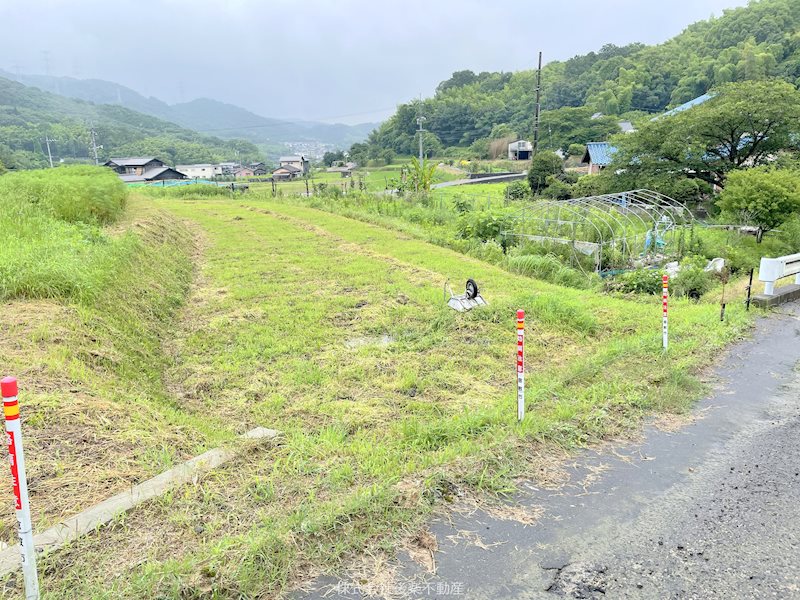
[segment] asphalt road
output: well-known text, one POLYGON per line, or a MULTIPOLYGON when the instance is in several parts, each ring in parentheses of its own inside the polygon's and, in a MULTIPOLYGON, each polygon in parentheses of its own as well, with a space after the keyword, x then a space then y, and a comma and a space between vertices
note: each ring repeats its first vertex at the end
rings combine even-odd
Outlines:
POLYGON ((641 442, 614 446, 582 455, 570 469, 570 481, 558 490, 540 488, 532 483, 523 486, 514 503, 525 513, 542 512, 536 523, 528 524, 480 511, 440 515, 429 526, 438 543, 433 574, 405 555, 398 557, 397 573, 380 588, 329 579, 319 580, 313 590, 297 598, 365 598, 369 597, 502 599, 605 598, 800 598, 800 370, 800 305, 794 303, 759 321, 753 338, 734 345, 714 373, 720 384, 713 394, 698 404, 695 421, 673 432, 648 426, 641 442))

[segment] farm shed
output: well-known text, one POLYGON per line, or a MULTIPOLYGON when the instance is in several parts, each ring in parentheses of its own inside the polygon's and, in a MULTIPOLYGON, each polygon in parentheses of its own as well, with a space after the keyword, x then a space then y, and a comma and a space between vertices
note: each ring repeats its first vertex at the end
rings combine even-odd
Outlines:
POLYGON ((509 144, 508 149, 508 160, 529 160, 532 158, 533 148, 531 142, 524 140, 519 140, 509 144))
POLYGON ((581 161, 589 164, 588 174, 597 174, 604 168, 608 166, 611 162, 613 154, 618 150, 607 142, 591 142, 587 144, 586 150, 581 161))

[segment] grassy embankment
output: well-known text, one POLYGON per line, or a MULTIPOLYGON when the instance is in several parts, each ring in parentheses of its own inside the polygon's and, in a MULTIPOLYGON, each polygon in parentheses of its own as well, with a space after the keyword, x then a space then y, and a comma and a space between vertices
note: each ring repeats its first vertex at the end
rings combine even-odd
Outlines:
MULTIPOLYGON (((436 501, 452 500, 458 489, 499 493, 512 489, 514 477, 534 475, 564 450, 628 431, 648 411, 684 411, 702 390, 695 373, 749 323, 741 307, 732 307, 724 324, 719 322, 715 305, 673 301, 672 348, 668 357, 660 351, 660 304, 654 297, 634 301, 556 286, 518 275, 399 232, 295 204, 251 197, 177 198, 132 199, 128 215, 109 230, 92 223, 91 231, 122 256, 113 269, 98 268, 94 296, 61 295, 43 304, 52 308, 41 323, 16 325, 9 369, 44 386, 23 398, 26 438, 32 440, 31 460, 44 486, 34 490, 34 505, 55 505, 64 490, 91 499, 75 481, 82 476, 97 496, 100 483, 111 491, 184 455, 261 424, 285 432, 282 446, 244 456, 209 476, 147 505, 43 561, 43 588, 51 598, 272 597, 314 573, 336 569, 353 553, 381 554, 417 527, 436 501), (515 422, 514 310, 528 311, 528 413, 522 425, 515 422), (449 277, 457 288, 468 276, 478 279, 491 306, 460 316, 444 306, 441 287, 449 277), (188 286, 192 240, 187 226, 206 239, 197 284, 177 324, 171 320, 188 286), (88 429, 75 452, 64 452, 46 431, 67 422, 88 429), (102 473, 86 472, 74 457, 92 449, 102 473), (44 471, 43 464, 64 455, 58 470, 44 471), (132 466, 126 477, 108 480, 122 465, 132 466), (113 447, 105 439, 131 442, 113 447), (170 213, 193 225, 182 226, 170 213)), ((4 304, 4 314, 28 314, 30 303, 18 300, 4 304)), ((52 513, 66 516, 79 508, 70 504, 52 513)))
MULTIPOLYGON (((0 372, 19 378, 34 524, 38 531, 187 457, 226 438, 205 420, 186 415, 168 394, 161 379, 168 358, 161 347, 191 282, 193 235, 172 216, 143 202, 127 202, 125 188, 109 170, 89 168, 63 168, 0 176, 0 304, 0 372)), ((7 511, 0 515, 0 540, 10 542, 16 537, 14 513, 7 511)))

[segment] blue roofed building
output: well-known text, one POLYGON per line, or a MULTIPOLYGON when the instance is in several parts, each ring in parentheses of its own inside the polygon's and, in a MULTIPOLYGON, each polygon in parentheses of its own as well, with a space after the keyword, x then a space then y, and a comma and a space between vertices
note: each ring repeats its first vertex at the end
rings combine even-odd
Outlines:
POLYGON ((606 167, 610 164, 614 153, 618 150, 608 142, 591 142, 587 144, 582 162, 589 164, 588 174, 596 174, 606 167))
POLYGON ((706 93, 666 112, 650 119, 654 121, 663 117, 670 116, 683 112, 701 104, 709 100, 716 95, 713 93, 706 93))

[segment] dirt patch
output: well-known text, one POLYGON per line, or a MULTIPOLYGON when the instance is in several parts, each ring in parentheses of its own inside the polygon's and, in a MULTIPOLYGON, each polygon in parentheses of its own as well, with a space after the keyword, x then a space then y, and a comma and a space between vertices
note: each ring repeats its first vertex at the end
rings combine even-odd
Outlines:
POLYGON ((435 535, 429 529, 425 528, 417 533, 404 547, 410 558, 425 569, 428 573, 433 574, 436 572, 435 554, 438 549, 438 543, 435 535))

